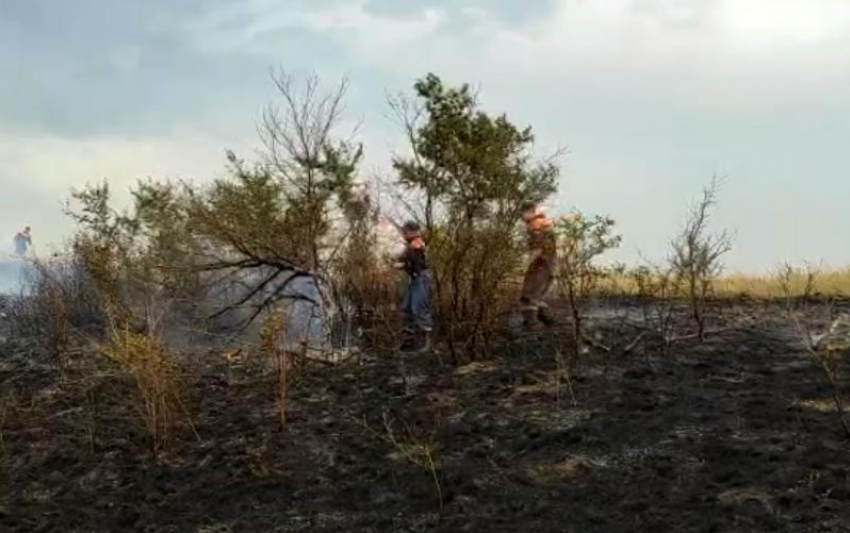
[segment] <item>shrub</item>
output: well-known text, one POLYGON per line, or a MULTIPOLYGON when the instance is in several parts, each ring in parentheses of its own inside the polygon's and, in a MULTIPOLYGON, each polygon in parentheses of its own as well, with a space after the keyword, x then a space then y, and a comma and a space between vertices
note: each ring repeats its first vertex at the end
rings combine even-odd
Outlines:
POLYGON ((131 377, 135 385, 135 394, 133 401, 148 437, 148 446, 154 460, 158 460, 162 452, 167 448, 182 417, 191 425, 191 420, 185 406, 179 369, 172 355, 167 352, 161 341, 151 334, 134 332, 128 329, 114 328, 111 332, 107 343, 100 346, 100 351, 131 377))
MULTIPOLYGON (((839 316, 835 319, 831 316, 832 323, 828 331, 819 335, 813 334, 807 323, 807 314, 810 310, 809 305, 814 293, 820 271, 808 264, 803 268, 796 268, 786 262, 781 266, 776 275, 778 284, 786 302, 786 311, 793 322, 800 337, 802 346, 818 365, 831 389, 837 416, 845 435, 850 439, 850 424, 847 420, 844 396, 841 389, 842 373, 842 357, 850 348, 850 318, 845 314, 839 316), (792 288, 794 279, 804 279, 802 291, 795 303, 795 293, 792 288)), ((830 305, 830 316, 833 310, 830 305)))
POLYGON ((610 218, 598 216, 591 218, 578 214, 572 217, 560 220, 556 227, 558 238, 557 272, 559 289, 569 305, 574 343, 573 359, 577 358, 585 338, 584 331, 584 316, 588 302, 599 286, 600 282, 609 275, 608 269, 596 264, 596 260, 607 251, 618 246, 622 237, 613 233, 614 221, 610 218))
POLYGON ((731 250, 731 236, 725 231, 715 234, 709 232, 710 213, 717 203, 717 196, 720 183, 716 176, 708 186, 704 188, 702 198, 692 207, 682 230, 672 241, 672 253, 670 264, 677 283, 684 288, 684 293, 688 299, 699 339, 704 341, 706 328, 706 310, 707 300, 713 293, 713 285, 723 269, 722 256, 731 250))
POLYGON ((644 323, 649 331, 656 333, 660 339, 662 352, 666 354, 674 340, 674 333, 677 326, 676 316, 677 302, 681 295, 681 291, 669 267, 654 265, 643 265, 632 270, 630 275, 634 283, 641 308, 644 323))
POLYGON ((261 334, 261 344, 263 352, 272 359, 275 371, 275 394, 278 417, 281 431, 285 429, 287 418, 289 392, 298 367, 299 360, 304 364, 305 353, 297 354, 292 351, 287 335, 286 324, 286 314, 284 308, 278 308, 267 316, 264 322, 261 334))
POLYGON ((407 215, 423 223, 434 274, 435 308, 438 328, 447 341, 453 361, 487 348, 490 336, 496 330, 498 318, 504 316, 512 299, 509 295, 510 281, 518 275, 523 249, 515 233, 520 206, 527 201, 542 201, 554 192, 558 169, 551 161, 535 162, 531 154, 533 138, 530 128, 518 129, 504 116, 494 117, 481 110, 468 86, 448 89, 436 75, 429 75, 415 84, 415 101, 401 97, 391 102, 407 133, 410 144, 410 156, 395 158, 394 165, 400 190, 412 194, 407 215))
POLYGON ((21 293, 9 299, 6 306, 6 312, 13 334, 45 342, 51 353, 60 356, 68 350, 75 333, 91 334, 101 331, 106 323, 106 317, 98 292, 78 256, 66 257, 62 256, 46 261, 32 261, 28 266, 24 287, 21 293))

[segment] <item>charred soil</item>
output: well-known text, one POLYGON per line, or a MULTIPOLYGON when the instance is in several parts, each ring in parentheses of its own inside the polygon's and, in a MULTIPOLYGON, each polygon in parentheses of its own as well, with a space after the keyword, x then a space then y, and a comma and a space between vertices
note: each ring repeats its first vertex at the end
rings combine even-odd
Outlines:
POLYGON ((662 355, 650 337, 626 353, 621 348, 640 333, 639 326, 613 316, 594 320, 590 327, 611 350, 589 349, 568 375, 557 371, 560 330, 498 344, 493 356, 457 367, 442 363, 432 354, 360 359, 333 366, 309 365, 292 388, 287 426, 281 431, 275 411, 274 376, 255 360, 226 361, 209 350, 185 354, 187 398, 195 432, 185 427, 159 461, 151 460, 133 408, 123 399, 132 389, 82 352, 68 354, 62 364, 47 361, 22 339, 6 340, 0 358, 3 406, 0 412, 0 531, 294 532, 298 531, 663 532, 850 531, 850 447, 831 404, 832 391, 815 362, 801 347, 794 327, 769 306, 736 305, 704 343, 684 339, 662 355))

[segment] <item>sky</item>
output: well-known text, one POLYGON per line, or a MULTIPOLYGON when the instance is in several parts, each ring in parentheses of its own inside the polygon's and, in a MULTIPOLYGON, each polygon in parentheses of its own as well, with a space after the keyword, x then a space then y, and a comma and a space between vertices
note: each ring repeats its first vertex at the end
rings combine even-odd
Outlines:
POLYGON ((344 126, 355 126, 366 151, 362 176, 389 175, 391 155, 403 152, 402 135, 387 106, 386 96, 410 90, 416 79, 434 71, 450 84, 470 83, 478 89, 483 107, 534 129, 540 156, 565 146, 559 194, 549 204, 550 213, 578 208, 587 213, 609 215, 617 221, 624 243, 612 257, 625 261, 663 257, 671 236, 680 228, 689 204, 714 174, 725 177, 713 227, 733 231, 736 240, 726 262, 731 270, 767 270, 782 261, 821 261, 830 266, 850 265, 850 241, 836 229, 850 226, 850 179, 846 157, 850 136, 850 2, 839 0, 281 0, 147 0, 141 3, 106 0, 0 0, 0 235, 13 233, 30 224, 38 251, 66 237, 72 229, 60 208, 70 189, 108 178, 120 201, 134 182, 146 177, 204 181, 225 175, 225 149, 231 149, 251 160, 259 146, 256 129, 263 107, 276 98, 268 69, 279 66, 297 75, 313 71, 330 85, 345 77, 350 81, 344 126))

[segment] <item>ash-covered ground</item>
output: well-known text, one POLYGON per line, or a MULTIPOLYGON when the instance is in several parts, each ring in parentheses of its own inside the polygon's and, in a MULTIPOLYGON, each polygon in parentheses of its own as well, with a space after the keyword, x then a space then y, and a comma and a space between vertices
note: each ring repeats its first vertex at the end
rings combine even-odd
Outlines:
POLYGON ((850 532, 850 445, 835 414, 833 391, 814 359, 802 348, 797 330, 776 305, 736 304, 717 319, 706 342, 684 339, 664 355, 649 336, 625 354, 623 348, 640 333, 640 326, 615 307, 591 320, 591 330, 611 351, 589 348, 568 375, 557 370, 562 329, 514 340, 494 339, 494 356, 455 367, 433 354, 357 358, 339 365, 309 364, 292 388, 287 425, 281 432, 275 410, 274 376, 263 363, 250 358, 225 361, 219 351, 201 347, 183 354, 189 411, 195 432, 185 426, 160 461, 151 460, 137 414, 126 397, 133 388, 116 384, 86 350, 74 351, 62 366, 44 355, 32 340, 9 338, 0 346, 1 426, 0 530, 27 532, 244 532, 349 531, 606 532, 850 532))

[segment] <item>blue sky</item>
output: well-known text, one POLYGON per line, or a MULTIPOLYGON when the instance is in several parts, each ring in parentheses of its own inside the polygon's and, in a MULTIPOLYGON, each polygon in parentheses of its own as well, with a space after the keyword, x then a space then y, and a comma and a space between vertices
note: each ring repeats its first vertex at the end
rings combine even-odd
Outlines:
POLYGON ((409 89, 416 78, 432 70, 451 83, 469 82, 480 88, 483 105, 535 130, 541 155, 562 144, 571 151, 564 161, 561 191, 549 210, 577 207, 590 212, 611 214, 618 221, 625 240, 616 258, 660 257, 691 200, 715 172, 727 176, 715 224, 736 232, 736 247, 727 260, 732 269, 766 269, 783 260, 823 260, 834 267, 850 263, 850 246, 840 229, 850 226, 850 185, 845 157, 850 134, 850 4, 844 0, 425 0, 149 0, 141 3, 103 0, 0 0, 0 186, 0 231, 11 236, 23 224, 32 224, 38 244, 60 240, 70 230, 58 207, 70 188, 107 177, 120 192, 145 176, 206 180, 222 174, 225 147, 250 156, 258 145, 255 128, 262 107, 275 96, 267 72, 275 64, 295 72, 315 71, 330 83, 345 75, 351 82, 346 119, 359 127, 368 157, 362 174, 387 173, 390 154, 402 148, 398 127, 388 116, 386 94, 409 89))

